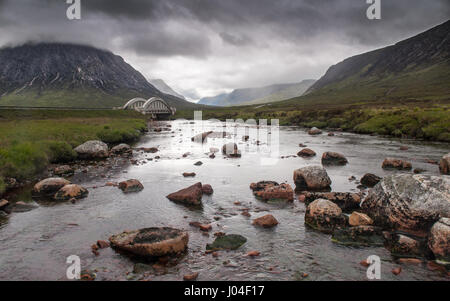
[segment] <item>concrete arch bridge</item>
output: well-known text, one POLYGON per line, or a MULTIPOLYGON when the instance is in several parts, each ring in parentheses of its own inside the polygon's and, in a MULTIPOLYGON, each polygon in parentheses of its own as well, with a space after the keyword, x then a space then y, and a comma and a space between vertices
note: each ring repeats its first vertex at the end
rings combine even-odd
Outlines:
POLYGON ((161 98, 157 97, 153 97, 146 100, 143 98, 134 98, 128 101, 121 109, 128 110, 135 110, 141 113, 147 115, 151 115, 155 119, 164 119, 169 117, 175 114, 176 108, 170 106, 161 98))

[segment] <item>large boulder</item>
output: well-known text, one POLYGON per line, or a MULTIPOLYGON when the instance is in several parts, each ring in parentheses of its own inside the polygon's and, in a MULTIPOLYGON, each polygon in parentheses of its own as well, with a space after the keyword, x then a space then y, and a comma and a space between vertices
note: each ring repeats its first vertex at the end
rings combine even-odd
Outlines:
POLYGON ((437 260, 444 262, 448 264, 450 263, 450 218, 442 218, 434 224, 430 231, 428 238, 428 245, 437 260))
POLYGON ((253 191, 253 194, 258 198, 264 201, 273 201, 282 200, 293 201, 294 193, 292 187, 288 184, 283 183, 279 184, 273 181, 262 181, 255 183, 251 183, 250 187, 253 191))
POLYGON ((296 154, 300 157, 311 157, 316 156, 316 152, 315 152, 312 150, 308 148, 305 148, 303 149, 296 154))
POLYGON ((228 157, 234 158, 235 157, 241 157, 241 153, 236 143, 228 143, 222 146, 222 153, 228 157))
POLYGON ((370 188, 375 186, 377 184, 382 180, 382 178, 370 173, 366 173, 360 180, 360 183, 365 186, 370 188))
POLYGON ((166 227, 158 228, 155 227, 151 228, 146 228, 138 230, 124 232, 110 237, 109 240, 112 248, 122 251, 144 257, 157 257, 177 255, 183 253, 187 248, 189 237, 187 232, 180 230, 166 227))
POLYGON ((429 257, 431 254, 427 247, 426 239, 417 237, 411 237, 401 233, 391 232, 386 231, 384 234, 385 246, 394 256, 401 257, 429 257))
POLYGON ((268 214, 261 217, 257 218, 253 220, 252 224, 258 226, 265 228, 270 228, 275 226, 278 225, 278 222, 274 216, 270 214, 268 214))
POLYGON ((74 149, 76 153, 77 153, 79 158, 84 159, 99 159, 103 158, 108 157, 108 146, 104 142, 96 140, 92 140, 84 143, 78 146, 74 149))
POLYGON ((441 173, 446 175, 450 175, 450 153, 449 153, 445 155, 441 158, 441 159, 439 163, 439 169, 441 173))
POLYGON ((306 191, 301 193, 304 195, 304 201, 307 206, 312 202, 317 199, 326 199, 334 203, 340 207, 344 212, 350 212, 356 209, 359 209, 362 198, 362 193, 336 192, 308 192, 306 191))
POLYGON ((330 201, 323 199, 318 199, 308 205, 305 214, 305 223, 313 228, 325 233, 332 233, 336 228, 346 226, 346 219, 341 210, 337 205, 330 201))
POLYGON ((192 205, 196 206, 201 205, 202 194, 203 194, 202 188, 202 184, 200 182, 188 187, 175 192, 168 195, 167 196, 168 199, 174 202, 182 203, 188 205, 192 205))
POLYGON ((387 158, 383 161, 382 166, 382 168, 385 169, 391 169, 406 170, 410 170, 412 167, 411 163, 407 161, 399 159, 393 158, 387 158))
POLYGON ((321 161, 323 165, 344 165, 348 163, 348 161, 345 157, 345 156, 339 153, 333 152, 326 152, 324 153, 323 153, 321 161))
POLYGON ((385 177, 382 181, 369 191, 368 195, 363 201, 361 205, 362 210, 371 217, 376 225, 391 229, 396 229, 418 234, 426 234, 433 224, 442 217, 450 217, 450 178, 445 176, 433 176, 406 174, 398 174, 385 177))
POLYGON ((132 149, 131 148, 128 144, 123 143, 115 146, 111 149, 111 153, 116 154, 128 154, 132 153, 132 149))
POLYGON ((71 182, 63 178, 57 177, 53 177, 55 178, 48 178, 41 181, 34 185, 32 192, 33 197, 53 197, 53 195, 63 187, 71 182))
POLYGON ((209 250, 235 250, 237 249, 247 242, 246 238, 240 235, 236 234, 230 234, 226 235, 218 236, 213 243, 209 244, 206 245, 206 249, 209 250))
POLYGON ((202 193, 208 195, 212 195, 214 191, 211 185, 209 184, 203 184, 202 187, 202 193))
POLYGON ((308 131, 309 136, 310 135, 318 135, 322 134, 322 130, 321 130, 316 127, 314 127, 312 128, 308 131))
POLYGON ((68 184, 63 187, 54 195, 54 199, 57 201, 64 201, 74 199, 81 199, 87 197, 88 193, 89 193, 88 190, 83 187, 79 185, 73 184, 68 184))
POLYGON ((309 191, 330 191, 331 180, 328 175, 326 171, 323 167, 314 165, 315 166, 309 166, 298 169, 294 171, 293 179, 295 183, 297 192, 298 191, 304 190, 309 191))
POLYGON ((143 184, 139 181, 135 179, 128 179, 130 180, 123 181, 119 183, 119 189, 120 189, 125 193, 134 192, 138 192, 144 189, 144 188, 143 184))

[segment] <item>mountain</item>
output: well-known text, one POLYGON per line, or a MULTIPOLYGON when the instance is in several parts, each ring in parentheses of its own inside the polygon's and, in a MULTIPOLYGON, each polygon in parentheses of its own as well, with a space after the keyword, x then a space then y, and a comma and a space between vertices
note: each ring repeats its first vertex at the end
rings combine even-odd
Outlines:
POLYGON ((149 82, 160 91, 166 94, 167 94, 178 97, 178 98, 185 99, 185 97, 175 91, 161 79, 150 79, 149 82))
POLYGON ((310 85, 314 83, 314 80, 305 80, 299 83, 277 84, 262 87, 254 88, 235 89, 230 93, 225 93, 212 97, 207 97, 200 99, 199 104, 218 106, 230 106, 248 104, 264 103, 277 101, 302 95, 309 87, 310 85))
POLYGON ((315 104, 338 103, 353 103, 365 101, 404 101, 411 100, 434 101, 450 100, 450 20, 442 24, 415 36, 390 46, 348 58, 341 62, 330 67, 323 77, 310 87, 304 96, 288 100, 288 102, 297 103, 301 102, 315 104))
POLYGON ((123 60, 123 58, 111 52, 83 45, 52 43, 41 43, 37 44, 27 44, 20 46, 0 49, 0 105, 23 106, 106 108, 122 105, 132 98, 136 97, 149 98, 156 95, 167 101, 169 105, 179 108, 190 108, 198 106, 177 97, 165 94, 149 83, 144 76, 123 60))

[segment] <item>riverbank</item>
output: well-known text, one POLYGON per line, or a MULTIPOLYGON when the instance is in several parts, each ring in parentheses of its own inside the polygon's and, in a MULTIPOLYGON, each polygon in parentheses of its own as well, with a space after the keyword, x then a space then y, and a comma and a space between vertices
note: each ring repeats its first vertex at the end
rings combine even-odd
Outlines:
MULTIPOLYGON (((433 141, 450 142, 450 105, 443 103, 430 105, 425 103, 417 102, 403 105, 395 105, 387 103, 371 103, 341 106, 332 105, 326 106, 306 106, 284 107, 278 104, 253 106, 210 108, 202 111, 202 119, 217 119, 223 121, 227 119, 241 119, 245 120, 252 119, 279 119, 280 125, 284 125, 335 129, 362 134, 373 134, 433 141)), ((193 111, 180 110, 173 118, 193 119, 193 111)))
POLYGON ((4 193, 8 186, 33 179, 37 175, 46 169, 50 163, 66 163, 76 159, 76 154, 73 149, 77 146, 89 140, 100 140, 111 145, 127 142, 128 143, 136 141, 145 131, 147 127, 145 116, 135 111, 115 111, 111 110, 99 111, 29 110, 0 110, 0 195, 4 193))

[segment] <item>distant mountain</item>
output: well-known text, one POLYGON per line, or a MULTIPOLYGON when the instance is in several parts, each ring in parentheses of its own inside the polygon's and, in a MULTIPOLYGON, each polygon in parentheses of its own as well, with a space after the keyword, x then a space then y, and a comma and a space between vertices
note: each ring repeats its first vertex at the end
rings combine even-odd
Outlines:
POLYGON ((450 20, 429 30, 391 46, 354 56, 347 59, 329 68, 325 75, 309 88, 303 97, 295 98, 287 102, 308 102, 316 104, 324 103, 351 103, 364 101, 429 100, 450 100, 450 20))
POLYGON ((185 99, 185 97, 175 91, 161 79, 150 79, 149 82, 160 91, 166 94, 167 94, 178 97, 178 98, 185 99))
POLYGON ((314 82, 314 80, 305 80, 299 83, 277 84, 262 87, 238 89, 234 90, 230 93, 219 94, 219 95, 212 97, 207 97, 200 99, 199 104, 218 106, 231 106, 249 104, 255 104, 273 102, 302 95, 314 82))
POLYGON ((121 106, 131 98, 138 97, 149 98, 153 96, 160 96, 171 105, 180 108, 190 108, 198 106, 177 97, 165 94, 149 83, 144 76, 123 60, 123 58, 108 51, 97 49, 89 46, 57 43, 40 43, 0 49, 0 105, 25 106, 78 107, 95 108, 121 106))

